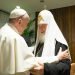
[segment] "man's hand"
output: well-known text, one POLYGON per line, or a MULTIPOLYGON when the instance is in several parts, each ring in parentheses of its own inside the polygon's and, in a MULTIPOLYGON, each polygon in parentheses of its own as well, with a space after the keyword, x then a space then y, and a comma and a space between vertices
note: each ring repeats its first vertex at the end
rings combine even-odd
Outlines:
POLYGON ((68 59, 70 59, 70 56, 68 50, 62 51, 62 49, 61 47, 58 53, 58 55, 57 55, 59 60, 68 59))
POLYGON ((30 73, 33 75, 44 75, 44 64, 39 64, 39 66, 38 67, 34 67, 34 68, 30 70, 30 73))

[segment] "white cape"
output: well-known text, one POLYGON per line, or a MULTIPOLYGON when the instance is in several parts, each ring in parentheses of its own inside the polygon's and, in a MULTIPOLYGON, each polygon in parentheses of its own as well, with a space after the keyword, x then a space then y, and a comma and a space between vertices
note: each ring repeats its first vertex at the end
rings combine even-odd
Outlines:
MULTIPOLYGON (((47 10, 43 10, 39 13, 38 18, 39 23, 40 21, 44 21, 47 25, 47 27, 45 35, 44 47, 43 48, 42 57, 52 57, 51 60, 53 59, 54 61, 55 55, 55 48, 56 40, 61 43, 65 45, 69 48, 67 42, 64 37, 57 24, 51 12, 47 10), (39 19, 39 17, 40 17, 40 18, 39 19)), ((39 33, 37 30, 37 37, 36 44, 34 52, 35 54, 36 50, 36 49, 38 45, 39 41, 39 33)), ((56 60, 56 59, 55 58, 55 60, 56 60)))
MULTIPOLYGON (((38 65, 36 61, 35 62, 35 58, 32 53, 29 49, 24 39, 18 34, 7 24, 1 28, 0 33, 0 75, 12 75, 13 73, 13 75, 19 72, 19 73, 24 72, 25 72, 25 75, 29 75, 28 72, 29 74, 28 70, 29 70, 36 65, 38 65)), ((22 75, 21 73, 20 75, 22 75)))

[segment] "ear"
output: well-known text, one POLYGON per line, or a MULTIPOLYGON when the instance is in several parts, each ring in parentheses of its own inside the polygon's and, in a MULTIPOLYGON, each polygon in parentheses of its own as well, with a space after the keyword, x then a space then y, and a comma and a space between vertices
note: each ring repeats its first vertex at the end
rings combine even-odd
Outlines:
POLYGON ((21 24, 22 20, 20 18, 19 20, 19 24, 21 24))

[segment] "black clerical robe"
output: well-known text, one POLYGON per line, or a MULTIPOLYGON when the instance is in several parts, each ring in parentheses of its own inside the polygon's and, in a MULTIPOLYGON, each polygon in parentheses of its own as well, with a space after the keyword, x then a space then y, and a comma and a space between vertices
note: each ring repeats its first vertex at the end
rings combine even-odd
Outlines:
MULTIPOLYGON (((70 65, 71 63, 69 59, 67 59, 65 60, 60 61, 57 63, 58 62, 54 63, 44 63, 44 75, 70 75, 70 65)), ((67 49, 67 46, 57 41, 56 40, 55 51, 55 57, 59 51, 59 50, 61 46, 63 51, 67 49)), ((40 44, 37 46, 36 53, 36 57, 38 53, 38 56, 41 56, 43 48, 43 45, 45 44, 40 44), (40 46, 39 47, 39 45, 40 45, 40 46)))

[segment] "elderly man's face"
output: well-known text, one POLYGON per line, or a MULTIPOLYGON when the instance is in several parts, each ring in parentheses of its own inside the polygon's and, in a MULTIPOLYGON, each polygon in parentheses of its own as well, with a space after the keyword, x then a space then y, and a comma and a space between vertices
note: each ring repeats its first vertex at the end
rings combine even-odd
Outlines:
POLYGON ((45 33, 47 26, 47 24, 40 24, 39 27, 39 32, 41 33, 45 33))
POLYGON ((29 18, 21 17, 20 19, 19 17, 17 24, 18 22, 18 26, 17 27, 19 32, 22 33, 23 33, 23 31, 27 28, 29 20, 29 18))
POLYGON ((22 24, 21 24, 24 29, 26 29, 28 25, 29 21, 29 19, 27 18, 23 18, 22 20, 22 24))
POLYGON ((19 27, 21 33, 25 32, 24 31, 27 27, 29 22, 29 18, 26 18, 22 17, 19 25, 20 29, 19 27))

